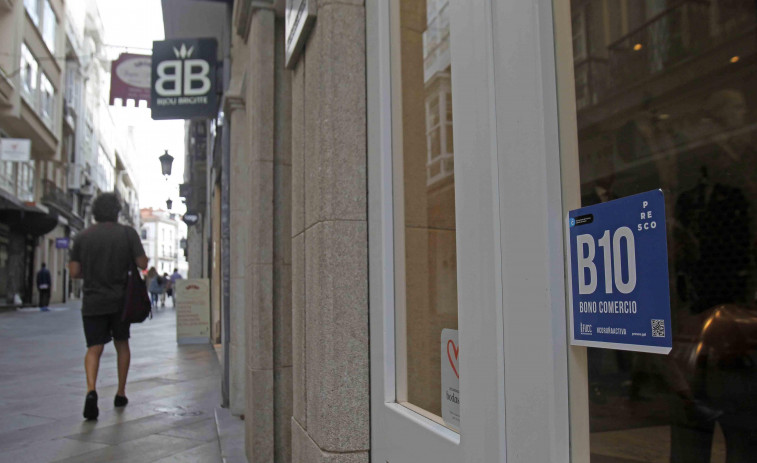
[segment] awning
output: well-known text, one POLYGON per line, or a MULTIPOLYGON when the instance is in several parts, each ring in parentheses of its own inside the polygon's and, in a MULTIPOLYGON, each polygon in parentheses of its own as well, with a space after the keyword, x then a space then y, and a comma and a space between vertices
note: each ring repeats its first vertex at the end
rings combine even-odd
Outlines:
POLYGON ((57 213, 47 213, 27 207, 23 209, 13 208, 4 208, 0 209, 0 222, 6 225, 13 231, 20 233, 36 236, 40 236, 48 233, 54 229, 59 224, 57 213))

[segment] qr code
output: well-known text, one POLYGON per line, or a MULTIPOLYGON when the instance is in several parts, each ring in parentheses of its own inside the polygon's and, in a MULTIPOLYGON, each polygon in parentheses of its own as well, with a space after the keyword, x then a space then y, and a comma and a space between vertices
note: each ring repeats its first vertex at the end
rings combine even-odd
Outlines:
POLYGON ((665 337, 665 327, 664 320, 660 319, 651 319, 652 329, 652 337, 665 337))

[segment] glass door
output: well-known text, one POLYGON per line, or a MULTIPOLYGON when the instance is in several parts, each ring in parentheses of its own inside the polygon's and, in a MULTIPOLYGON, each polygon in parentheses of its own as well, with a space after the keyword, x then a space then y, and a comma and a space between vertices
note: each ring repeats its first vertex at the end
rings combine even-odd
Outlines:
POLYGON ((368 32, 370 255, 371 272, 372 460, 384 462, 426 462, 501 461, 504 447, 503 404, 502 322, 496 283, 498 256, 493 213, 496 191, 490 169, 497 150, 490 136, 482 136, 492 125, 489 116, 492 102, 484 89, 491 88, 490 72, 491 56, 471 54, 492 21, 486 15, 486 4, 465 7, 450 0, 395 0, 367 2, 368 32))
POLYGON ((757 10, 753 1, 716 1, 624 0, 586 1, 572 0, 562 14, 555 15, 558 32, 558 63, 563 61, 561 100, 573 109, 562 113, 562 120, 574 129, 563 137, 563 155, 577 156, 577 165, 565 168, 562 182, 575 191, 576 200, 569 208, 590 205, 658 188, 665 193, 673 351, 665 355, 588 348, 585 362, 577 360, 570 364, 577 376, 572 410, 586 422, 573 424, 578 436, 588 430, 588 441, 573 440, 593 462, 753 462, 757 453, 757 148, 757 47, 757 10), (560 38, 572 37, 572 48, 560 49, 560 38), (574 79, 574 89, 565 84, 574 79))

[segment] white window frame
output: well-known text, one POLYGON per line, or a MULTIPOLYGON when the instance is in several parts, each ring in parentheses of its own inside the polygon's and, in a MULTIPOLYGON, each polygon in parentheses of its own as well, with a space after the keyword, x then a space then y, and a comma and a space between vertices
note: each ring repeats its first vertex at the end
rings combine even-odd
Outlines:
POLYGON ((40 0, 24 0, 25 9, 34 24, 39 28, 40 20, 40 0))
POLYGON ((21 68, 20 75, 22 93, 26 98, 32 107, 36 108, 36 104, 39 85, 39 77, 40 71, 38 61, 29 48, 23 41, 21 47, 21 56, 19 62, 21 68), (29 77, 30 71, 32 75, 29 77))
MULTIPOLYGON (((562 462, 587 460, 570 443, 582 442, 581 432, 589 433, 578 418, 572 438, 570 406, 578 406, 579 419, 585 402, 569 402, 568 359, 573 367, 585 348, 568 348, 563 238, 563 199, 568 205, 578 184, 569 184, 570 195, 564 198, 561 167, 578 161, 571 153, 560 155, 560 136, 577 137, 558 122, 558 107, 552 0, 450 2, 450 21, 454 123, 458 274, 461 408, 461 431, 460 435, 396 403, 397 378, 395 371, 396 332, 394 254, 395 242, 392 199, 398 193, 393 185, 392 136, 401 127, 392 112, 391 27, 389 2, 367 0, 369 236, 371 343, 372 460, 384 462, 562 462)), ((568 4, 568 36, 561 35, 563 46, 572 47, 568 4)), ((570 371, 580 378, 586 369, 570 371)))
POLYGON ((51 129, 55 118, 56 102, 56 95, 55 88, 50 80, 44 72, 39 72, 39 83, 38 87, 39 101, 39 114, 43 121, 44 121, 51 129))
POLYGON ((44 4, 42 10, 42 24, 38 27, 41 33, 44 42, 48 48, 49 52, 54 55, 56 51, 56 47, 58 24, 58 18, 49 0, 44 0, 44 4))

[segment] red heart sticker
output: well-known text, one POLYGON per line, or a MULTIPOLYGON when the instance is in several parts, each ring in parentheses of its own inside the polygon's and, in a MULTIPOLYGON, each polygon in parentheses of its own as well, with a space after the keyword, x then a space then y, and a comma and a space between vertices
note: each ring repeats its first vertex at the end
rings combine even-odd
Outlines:
POLYGON ((449 361, 452 368, 457 378, 459 379, 459 374, 455 364, 458 362, 459 347, 455 345, 455 343, 450 339, 447 344, 447 352, 449 361), (450 346, 451 344, 455 359, 453 362, 452 356, 450 352, 450 346))

